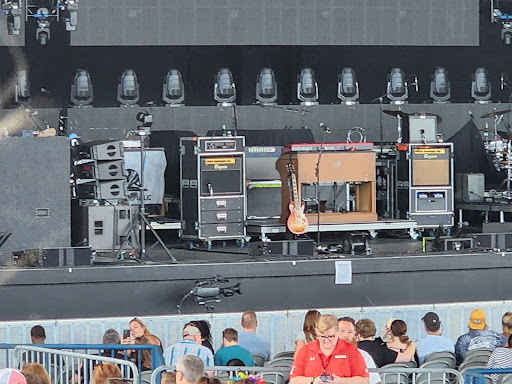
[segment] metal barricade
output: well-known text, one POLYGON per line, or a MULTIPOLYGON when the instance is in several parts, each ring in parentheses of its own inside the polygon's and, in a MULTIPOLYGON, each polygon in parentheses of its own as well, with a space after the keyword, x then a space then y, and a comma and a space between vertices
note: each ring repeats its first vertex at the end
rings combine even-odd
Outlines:
MULTIPOLYGON (((231 376, 235 375, 241 372, 247 373, 248 372, 255 374, 262 374, 264 381, 268 384, 284 384, 289 378, 290 368, 284 367, 261 367, 253 366, 249 367, 239 366, 241 367, 233 366, 205 366, 205 372, 215 372, 215 377, 219 378, 224 383, 229 380, 231 376)), ((174 366, 160 366, 154 370, 151 376, 150 384, 160 384, 159 375, 165 371, 175 371, 176 367, 174 366)))
POLYGON ((462 374, 456 370, 449 368, 432 368, 428 369, 422 368, 400 368, 372 368, 368 370, 371 372, 376 372, 380 374, 383 384, 460 384, 464 384, 462 374))
POLYGON ((29 361, 43 365, 49 374, 52 384, 80 383, 89 384, 91 375, 95 365, 105 362, 109 362, 118 366, 121 371, 122 378, 126 378, 131 379, 133 383, 140 384, 139 372, 136 365, 130 361, 95 355, 31 346, 17 346, 14 350, 14 368, 22 369, 23 362, 29 361))
MULTIPOLYGON (((38 347, 47 348, 55 350, 67 350, 73 352, 83 353, 89 355, 93 355, 92 351, 99 353, 102 351, 109 351, 110 357, 114 357, 116 351, 117 352, 131 350, 139 351, 144 350, 151 350, 151 355, 152 369, 164 364, 161 347, 153 345, 127 345, 115 344, 111 345, 103 344, 25 344, 24 347, 38 347)), ((13 357, 11 353, 20 344, 0 344, 0 351, 5 352, 5 364, 0 364, 3 367, 12 367, 13 361, 13 357)), ((138 358, 137 365, 140 371, 141 369, 141 362, 138 358)), ((128 358, 125 352, 125 359, 129 359, 128 358)))
POLYGON ((491 369, 483 368, 481 369, 469 369, 464 372, 464 376, 465 382, 464 384, 484 384, 489 383, 491 379, 488 375, 512 374, 512 368, 491 369))

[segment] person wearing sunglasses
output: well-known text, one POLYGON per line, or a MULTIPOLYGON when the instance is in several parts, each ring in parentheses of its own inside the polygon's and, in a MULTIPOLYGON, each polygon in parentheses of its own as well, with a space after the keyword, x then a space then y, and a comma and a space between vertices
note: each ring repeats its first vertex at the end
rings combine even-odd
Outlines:
POLYGON ((356 346, 339 338, 339 330, 337 317, 333 315, 321 315, 318 321, 316 332, 317 340, 311 342, 305 345, 298 353, 294 360, 290 374, 290 384, 320 384, 324 383, 343 384, 369 384, 369 375, 367 367, 363 357, 356 346))

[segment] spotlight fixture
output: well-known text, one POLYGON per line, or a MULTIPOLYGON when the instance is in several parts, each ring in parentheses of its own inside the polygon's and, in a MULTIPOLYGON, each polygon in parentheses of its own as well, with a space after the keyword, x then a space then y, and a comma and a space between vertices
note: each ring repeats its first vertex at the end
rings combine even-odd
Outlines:
POLYGON ((341 73, 338 77, 338 88, 337 97, 341 100, 342 104, 353 105, 358 103, 359 93, 359 86, 356 77, 355 71, 349 67, 343 68, 341 73))
POLYGON ((167 105, 171 105, 178 106, 183 104, 185 97, 184 85, 180 71, 176 69, 170 69, 167 74, 163 86, 162 95, 162 99, 167 105))
POLYGON ((50 11, 46 8, 42 7, 37 9, 36 13, 33 15, 37 20, 36 38, 39 42, 43 46, 47 44, 48 40, 50 40, 50 11))
POLYGON ((93 87, 90 76, 88 71, 84 69, 77 69, 70 91, 70 99, 73 104, 77 106, 85 106, 90 105, 93 101, 93 87))
POLYGON ((193 296, 195 304, 204 305, 207 312, 213 312, 215 308, 214 305, 222 301, 222 297, 231 297, 237 294, 241 295, 241 283, 233 284, 229 284, 231 280, 218 276, 196 282, 196 284, 181 300, 178 306, 178 313, 181 314, 181 310, 183 303, 188 297, 193 296))
POLYGON ((2 0, 1 11, 6 15, 7 19, 7 27, 9 35, 19 35, 21 27, 21 15, 22 13, 20 1, 12 0, 14 1, 2 0))
POLYGON ((387 97, 392 104, 401 105, 407 103, 408 95, 408 87, 407 82, 405 78, 405 74, 403 70, 399 68, 393 68, 388 76, 387 91, 387 97))
POLYGON ((301 105, 318 105, 318 87, 313 69, 309 68, 303 68, 299 76, 297 86, 297 97, 301 105))
POLYGON ((276 104, 275 102, 278 96, 277 85, 274 72, 271 68, 262 68, 257 78, 256 87, 256 100, 263 104, 276 104))
POLYGON ((137 104, 140 98, 139 85, 135 71, 132 69, 125 69, 122 74, 120 82, 117 89, 117 100, 121 105, 128 106, 132 106, 137 104))
POLYGON ((215 78, 214 91, 214 98, 218 103, 218 105, 228 105, 234 103, 236 100, 236 87, 233 78, 232 72, 227 68, 221 68, 215 78))
POLYGON ((430 93, 430 97, 434 100, 434 103, 448 103, 451 96, 451 85, 449 79, 447 70, 443 67, 436 67, 435 71, 431 79, 430 93))
POLYGON ((26 99, 30 97, 30 86, 28 76, 28 71, 25 69, 23 69, 18 71, 17 75, 17 79, 15 87, 14 103, 18 103, 20 99, 26 99))
POLYGON ((491 90, 491 83, 489 80, 487 69, 483 67, 478 67, 472 77, 471 96, 475 101, 477 103, 485 104, 489 103, 492 95, 491 90))
POLYGON ((64 18, 66 27, 66 31, 75 31, 78 23, 78 4, 79 0, 65 0, 62 8, 65 12, 65 16, 64 18))
POLYGON ((502 26, 501 31, 501 38, 503 42, 507 45, 512 45, 512 15, 503 12, 499 7, 499 1, 491 1, 491 5, 490 9, 491 15, 491 23, 501 23, 502 26))

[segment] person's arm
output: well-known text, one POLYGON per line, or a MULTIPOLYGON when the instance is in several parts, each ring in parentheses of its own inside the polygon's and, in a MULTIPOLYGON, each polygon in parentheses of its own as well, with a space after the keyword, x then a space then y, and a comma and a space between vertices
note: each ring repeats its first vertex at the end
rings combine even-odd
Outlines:
POLYGON ((293 356, 294 360, 298 354, 298 353, 300 350, 305 344, 303 340, 297 339, 295 342, 295 351, 293 356))
POLYGON ((408 346, 404 351, 405 352, 398 352, 397 358, 396 358, 395 362, 407 362, 412 361, 416 352, 416 343, 413 341, 411 341, 408 346))

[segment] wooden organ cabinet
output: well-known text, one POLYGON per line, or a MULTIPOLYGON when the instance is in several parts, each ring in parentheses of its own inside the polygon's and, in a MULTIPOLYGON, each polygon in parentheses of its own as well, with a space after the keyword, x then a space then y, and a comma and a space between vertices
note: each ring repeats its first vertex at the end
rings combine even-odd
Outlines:
POLYGON ((297 180, 298 200, 305 205, 305 213, 310 225, 317 225, 319 215, 321 224, 327 224, 351 222, 366 222, 377 221, 376 202, 376 154, 371 150, 374 144, 366 143, 359 146, 349 143, 339 143, 335 144, 327 143, 320 149, 320 144, 297 144, 290 147, 291 151, 282 154, 276 163, 276 168, 280 174, 282 185, 281 208, 281 223, 285 223, 289 215, 290 190, 289 173, 286 165, 290 164, 294 166, 297 180), (316 174, 316 169, 319 161, 319 178, 316 174), (341 148, 346 148, 351 150, 337 150, 341 148))

